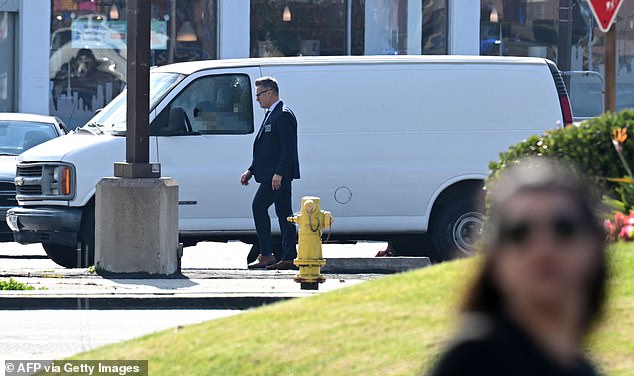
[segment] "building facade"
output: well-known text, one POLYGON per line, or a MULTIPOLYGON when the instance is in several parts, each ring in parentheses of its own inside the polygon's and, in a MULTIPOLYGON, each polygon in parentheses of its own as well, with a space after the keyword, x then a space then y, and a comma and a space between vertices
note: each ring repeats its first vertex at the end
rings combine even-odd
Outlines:
POLYGON ((41 114, 48 114, 48 99, 49 76, 47 63, 49 55, 50 13, 50 7, 41 7, 42 3, 38 1, 5 0, 0 2, 0 112, 29 112, 41 114))
MULTIPOLYGON (((151 57, 154 65, 193 60, 276 56, 441 54, 535 56, 553 59, 563 71, 592 71, 597 73, 570 73, 567 79, 576 116, 591 116, 601 112, 604 36, 598 29, 585 0, 152 0, 151 57)), ((45 112, 59 116, 72 127, 82 124, 123 89, 126 81, 126 0, 50 0, 50 7, 41 7, 41 0, 9 0, 0 6, 0 49, 13 52, 0 55, 0 110, 45 112), (42 69, 45 59, 50 63, 42 69)), ((627 2, 621 8, 617 25, 618 39, 618 108, 634 107, 634 76, 632 72, 634 53, 634 4, 627 2)))

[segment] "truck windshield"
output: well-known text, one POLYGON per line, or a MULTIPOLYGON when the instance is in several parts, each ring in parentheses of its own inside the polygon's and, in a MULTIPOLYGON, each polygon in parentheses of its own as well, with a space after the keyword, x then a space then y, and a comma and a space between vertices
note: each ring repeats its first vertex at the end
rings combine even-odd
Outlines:
MULTIPOLYGON (((82 128, 89 130, 93 129, 100 133, 106 132, 120 134, 126 133, 126 100, 127 90, 124 90, 96 115, 82 128)), ((153 109, 164 96, 186 76, 174 73, 154 73, 150 72, 150 91, 149 96, 150 106, 149 110, 153 109)))

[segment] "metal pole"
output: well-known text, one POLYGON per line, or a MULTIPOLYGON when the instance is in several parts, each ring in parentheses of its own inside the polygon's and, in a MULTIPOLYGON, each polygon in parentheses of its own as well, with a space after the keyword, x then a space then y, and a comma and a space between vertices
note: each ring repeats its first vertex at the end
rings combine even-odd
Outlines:
POLYGON ((503 34, 502 23, 500 20, 499 25, 499 56, 503 56, 503 34))
POLYGON ((149 165, 149 126, 148 122, 149 104, 149 78, 150 56, 150 18, 151 2, 146 0, 127 0, 127 22, 128 28, 127 47, 128 51, 127 70, 127 109, 126 120, 127 124, 126 141, 126 163, 115 163, 114 170, 116 177, 136 178, 151 178, 160 176, 160 171, 158 167, 149 165))
POLYGON ((594 16, 593 18, 592 15, 589 17, 588 38, 588 56, 589 54, 588 69, 589 71, 593 71, 594 67, 593 66, 593 42, 594 38, 593 34, 594 24, 594 16))
POLYGON ((616 112, 616 36, 617 38, 616 31, 617 27, 615 22, 611 26, 609 31, 605 35, 605 89, 604 87, 605 95, 605 112, 616 112))
MULTIPOLYGON (((562 71, 567 71, 571 70, 571 51, 573 4, 573 0, 560 0, 559 5, 559 20, 557 44, 557 66, 562 71)), ((564 80, 569 92, 570 92, 570 77, 566 76, 564 80)))
POLYGON ((346 31, 345 44, 345 48, 344 55, 352 55, 351 47, 352 43, 351 38, 352 40, 352 0, 345 0, 345 27, 346 31))
POLYGON ((174 55, 176 39, 176 0, 171 0, 170 13, 170 36, 169 41, 168 60, 169 65, 174 62, 174 55))

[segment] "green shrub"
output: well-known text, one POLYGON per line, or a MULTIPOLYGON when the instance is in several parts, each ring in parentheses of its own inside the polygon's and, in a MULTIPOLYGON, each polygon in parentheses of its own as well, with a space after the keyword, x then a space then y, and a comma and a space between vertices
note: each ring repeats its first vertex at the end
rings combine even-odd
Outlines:
POLYGON ((530 156, 545 156, 554 157, 568 161, 579 168, 582 172, 598 181, 612 198, 622 201, 626 209, 634 209, 634 191, 630 184, 610 182, 605 178, 621 178, 628 175, 612 143, 612 133, 614 129, 626 127, 629 135, 630 139, 623 144, 623 156, 630 165, 634 164, 634 110, 625 110, 617 114, 607 113, 599 117, 584 122, 580 125, 549 131, 542 135, 535 135, 511 147, 506 151, 500 154, 498 161, 489 163, 490 175, 489 180, 494 179, 506 166, 523 157, 530 156))
POLYGON ((0 290, 32 290, 36 289, 34 287, 17 281, 12 278, 11 277, 8 281, 0 280, 0 290))

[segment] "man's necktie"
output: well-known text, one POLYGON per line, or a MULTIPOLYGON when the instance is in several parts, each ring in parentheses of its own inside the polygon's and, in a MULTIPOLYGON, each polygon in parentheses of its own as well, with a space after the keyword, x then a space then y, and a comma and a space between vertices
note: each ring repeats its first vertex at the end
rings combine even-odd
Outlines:
POLYGON ((260 128, 257 136, 256 139, 258 139, 261 135, 263 131, 264 125, 270 113, 270 112, 268 109, 265 114, 265 116, 260 128))

